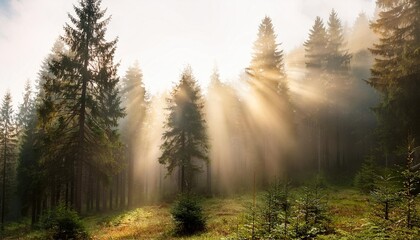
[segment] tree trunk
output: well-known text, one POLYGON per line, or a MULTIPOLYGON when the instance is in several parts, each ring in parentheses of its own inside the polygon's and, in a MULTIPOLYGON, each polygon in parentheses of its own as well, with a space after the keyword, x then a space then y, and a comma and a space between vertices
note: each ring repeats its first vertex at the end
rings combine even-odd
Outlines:
MULTIPOLYGON (((185 189, 185 184, 186 186, 185 179, 185 164, 186 159, 182 159, 181 162, 181 193, 184 193, 185 189)), ((181 148, 184 153, 185 150, 185 134, 186 133, 182 132, 181 139, 181 148)))
POLYGON ((7 131, 8 127, 6 123, 5 129, 6 131, 4 135, 3 157, 3 168, 2 187, 2 194, 1 213, 1 228, 2 232, 4 229, 4 225, 5 209, 5 203, 6 197, 5 199, 6 189, 5 191, 6 185, 6 177, 7 151, 7 143, 6 139, 8 134, 7 131))
POLYGON ((36 204, 37 206, 36 201, 35 193, 34 192, 32 196, 31 217, 31 226, 34 226, 36 222, 36 204))
POLYGON ((115 187, 115 206, 117 210, 119 206, 119 200, 120 188, 119 190, 120 184, 120 174, 117 174, 116 177, 116 181, 114 185, 115 187))
POLYGON ((210 162, 208 162, 206 163, 207 171, 207 193, 210 197, 212 193, 211 178, 211 167, 210 162))
POLYGON ((65 205, 66 209, 68 208, 69 204, 69 182, 66 182, 65 191, 65 205))
POLYGON ((112 210, 113 208, 113 191, 112 187, 113 188, 112 184, 110 184, 109 191, 109 209, 112 210))
POLYGON ((95 204, 96 212, 99 212, 100 210, 100 196, 101 192, 100 185, 100 181, 98 176, 96 176, 96 193, 95 191, 96 195, 95 204))
POLYGON ((106 190, 107 190, 105 186, 104 187, 104 183, 102 183, 102 208, 103 211, 106 211, 107 207, 107 197, 106 190))
POLYGON ((132 208, 133 202, 133 183, 134 173, 134 169, 133 162, 134 164, 133 154, 131 154, 132 149, 130 150, 129 148, 130 153, 128 161, 128 170, 127 168, 128 176, 128 187, 127 192, 128 190, 127 199, 127 208, 130 209, 132 208))
MULTIPOLYGON (((89 79, 88 69, 89 63, 89 51, 90 35, 90 31, 87 31, 86 41, 84 46, 83 67, 81 74, 82 74, 82 84, 80 100, 79 118, 78 125, 79 128, 78 131, 79 142, 77 159, 76 157, 75 162, 76 166, 75 186, 75 207, 76 211, 80 214, 82 209, 82 172, 83 162, 86 158, 85 153, 83 149, 85 142, 85 135, 86 113, 86 104, 87 86, 89 79)), ((90 15, 88 14, 87 24, 91 23, 90 22, 90 15)), ((90 29, 90 26, 87 27, 90 29)))
POLYGON ((89 212, 91 210, 90 205, 90 204, 92 197, 92 173, 90 167, 88 170, 87 168, 88 174, 87 184, 87 188, 86 203, 85 201, 86 207, 86 212, 89 212))
POLYGON ((126 176, 126 171, 122 171, 121 173, 120 186, 120 209, 124 209, 125 208, 126 200, 126 196, 125 198, 126 192, 126 176))

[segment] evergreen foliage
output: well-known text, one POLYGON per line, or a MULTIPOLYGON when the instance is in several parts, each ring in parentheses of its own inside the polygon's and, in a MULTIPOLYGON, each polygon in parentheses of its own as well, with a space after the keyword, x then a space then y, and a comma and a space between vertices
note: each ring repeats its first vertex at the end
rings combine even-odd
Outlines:
POLYGON ((401 143, 405 141, 407 134, 410 134, 413 138, 418 139, 420 134, 420 110, 416 103, 420 102, 419 87, 420 69, 418 66, 420 62, 420 3, 415 0, 380 0, 376 2, 380 11, 378 19, 371 25, 372 29, 379 35, 379 41, 370 49, 375 57, 374 65, 371 69, 371 77, 368 83, 381 93, 381 100, 375 109, 378 119, 379 124, 378 133, 382 146, 388 153, 392 153, 397 150, 401 143))
MULTIPOLYGON (((414 147, 414 139, 409 139, 408 144, 406 161, 406 165, 404 169, 401 173, 403 180, 403 188, 402 195, 404 202, 405 213, 406 219, 406 224, 407 228, 412 228, 414 224, 413 218, 414 220, 416 217, 416 204, 415 200, 416 196, 416 187, 418 187, 420 182, 420 171, 414 168, 414 155, 416 150, 420 149, 420 147, 414 147)), ((420 221, 418 224, 420 225, 420 221)))
POLYGON ((263 236, 264 239, 279 239, 283 238, 287 239, 290 235, 292 231, 290 223, 291 209, 292 204, 290 194, 290 183, 286 182, 276 182, 267 190, 265 192, 263 196, 262 205, 259 209, 259 213, 262 221, 259 235, 263 236))
POLYGON ((143 75, 137 61, 133 66, 129 67, 126 72, 125 76, 122 80, 121 93, 122 104, 126 111, 126 116, 120 121, 120 128, 122 140, 125 146, 125 155, 127 159, 127 169, 126 171, 128 180, 128 192, 127 197, 128 199, 127 204, 129 208, 132 206, 132 202, 133 196, 132 191, 134 187, 133 183, 134 179, 134 169, 136 153, 136 146, 140 143, 139 139, 143 128, 143 121, 144 123, 148 102, 143 81, 143 75))
POLYGON ((360 169, 357 173, 355 177, 354 182, 355 186, 365 193, 369 193, 375 189, 375 181, 377 176, 377 172, 375 168, 375 164, 373 156, 366 157, 360 169))
POLYGON ((204 230, 206 226, 206 220, 199 202, 197 198, 193 196, 189 195, 181 195, 178 199, 174 204, 171 210, 171 214, 175 222, 175 230, 177 234, 184 235, 189 235, 194 233, 199 232, 204 230))
POLYGON ((3 99, 0 111, 0 149, 1 183, 1 228, 3 231, 5 220, 5 215, 8 207, 8 203, 13 190, 11 190, 12 185, 14 182, 14 176, 16 163, 17 145, 17 131, 13 111, 12 100, 10 92, 6 92, 3 99))
POLYGON ((287 98, 288 94, 288 90, 286 74, 284 68, 283 51, 278 49, 278 45, 276 42, 276 36, 271 18, 266 16, 262 21, 259 27, 258 35, 253 47, 254 52, 250 66, 247 70, 247 73, 252 76, 254 80, 253 84, 258 88, 260 88, 263 94, 268 94, 263 91, 269 91, 268 93, 272 92, 284 97, 288 100, 287 98))
POLYGON ((64 204, 59 204, 58 206, 44 214, 41 219, 40 224, 43 229, 47 230, 49 237, 53 239, 90 239, 81 219, 79 217, 76 211, 66 208, 64 204))
POLYGON ((331 230, 329 224, 330 226, 331 219, 328 212, 327 200, 325 194, 323 194, 321 187, 317 182, 313 185, 308 187, 304 186, 300 197, 296 201, 296 207, 294 229, 294 233, 297 238, 304 239, 313 238, 320 234, 324 234, 331 230))
POLYGON ((41 161, 41 155, 49 151, 48 147, 52 145, 53 139, 53 135, 48 134, 54 126, 54 119, 58 114, 54 112, 53 104, 58 101, 58 94, 53 90, 56 87, 54 75, 50 72, 49 66, 53 60, 58 61, 64 53, 63 42, 59 40, 55 42, 50 54, 45 59, 40 70, 35 91, 35 96, 31 96, 31 89, 26 88, 22 105, 20 109, 19 117, 21 133, 20 131, 19 157, 17 169, 17 191, 21 206, 20 206, 22 215, 26 217, 31 209, 31 220, 32 224, 38 221, 41 213, 41 202, 46 190, 48 183, 61 183, 63 178, 67 176, 66 171, 62 167, 58 168, 49 162, 41 161), (55 181, 50 181, 49 177, 55 179, 55 181), (53 174, 48 174, 50 170, 53 174))
POLYGON ((326 68, 330 71, 337 72, 343 71, 347 71, 350 63, 351 55, 346 52, 348 51, 344 49, 344 37, 343 28, 341 22, 336 13, 333 9, 329 17, 328 21, 327 36, 328 36, 327 49, 328 53, 327 58, 327 64, 326 68))
POLYGON ((109 177, 119 170, 117 159, 120 146, 117 128, 118 120, 125 115, 120 105, 120 98, 118 86, 117 65, 113 61, 117 40, 106 41, 105 35, 110 18, 104 18, 106 11, 101 9, 99 0, 81 0, 79 6, 74 6, 75 16, 69 14, 70 24, 66 24, 64 28, 65 33, 62 39, 69 52, 61 55, 60 59, 53 59, 49 67, 50 74, 46 78, 44 85, 44 96, 42 106, 40 110, 41 115, 50 117, 45 124, 50 126, 49 131, 45 136, 43 148, 49 149, 42 155, 44 163, 48 163, 47 169, 60 168, 56 163, 56 159, 64 159, 66 181, 71 181, 71 202, 77 211, 81 213, 82 195, 82 177, 83 169, 91 171, 95 168, 96 178, 103 178, 109 177))
POLYGON ((180 182, 179 186, 182 193, 186 190, 191 191, 193 174, 201 169, 198 161, 208 162, 208 139, 206 129, 206 124, 203 116, 203 112, 204 103, 197 83, 192 74, 191 68, 186 68, 182 74, 180 82, 174 88, 168 101, 168 115, 165 124, 166 130, 162 136, 163 142, 161 146, 162 154, 159 158, 159 163, 163 164, 167 166, 168 174, 172 174, 175 168, 178 168, 180 172, 180 182))
POLYGON ((322 20, 319 16, 317 16, 314 25, 310 31, 308 39, 304 42, 305 49, 306 67, 311 68, 316 68, 321 69, 325 68, 326 63, 327 51, 328 38, 326 30, 322 20))
POLYGON ((35 187, 39 181, 35 176, 39 175, 40 169, 36 167, 38 158, 36 158, 35 153, 36 127, 37 118, 36 109, 36 103, 29 81, 26 84, 22 103, 19 108, 18 118, 19 132, 19 149, 17 169, 17 194, 18 194, 21 206, 21 213, 26 216, 34 194, 40 190, 35 187))
POLYGON ((377 203, 382 210, 380 215, 384 220, 389 220, 389 215, 392 207, 394 207, 396 202, 400 200, 394 177, 390 174, 386 174, 382 176, 378 176, 378 179, 376 180, 375 189, 371 193, 371 195, 376 203, 377 203))
POLYGON ((29 79, 25 84, 24 92, 23 97, 23 101, 19 107, 17 117, 16 126, 18 130, 19 134, 20 139, 24 131, 28 128, 30 123, 34 116, 33 117, 35 107, 35 103, 33 95, 33 93, 29 79))

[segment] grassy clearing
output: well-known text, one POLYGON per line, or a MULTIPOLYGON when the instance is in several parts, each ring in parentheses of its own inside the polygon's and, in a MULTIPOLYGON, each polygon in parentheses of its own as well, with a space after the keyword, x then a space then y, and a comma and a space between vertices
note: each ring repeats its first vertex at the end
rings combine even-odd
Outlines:
MULTIPOLYGON (((88 216, 83 218, 87 228, 93 239, 212 239, 235 239, 238 227, 243 223, 243 215, 247 207, 251 206, 252 202, 252 195, 242 195, 228 198, 213 198, 203 199, 203 207, 207 220, 207 227, 206 231, 192 236, 182 237, 174 236, 173 230, 174 228, 170 213, 170 205, 166 204, 151 206, 145 206, 131 211, 108 213, 100 215, 88 216)), ((373 211, 373 206, 368 196, 364 195, 353 189, 336 189, 332 188, 327 191, 328 197, 328 204, 332 219, 332 226, 336 231, 332 234, 317 237, 320 239, 382 239, 377 237, 367 237, 366 233, 372 227, 370 218, 373 211)), ((27 221, 9 224, 6 229, 2 239, 44 239, 43 232, 31 230, 27 221)), ((420 239, 420 236, 410 235, 414 239, 420 239)))

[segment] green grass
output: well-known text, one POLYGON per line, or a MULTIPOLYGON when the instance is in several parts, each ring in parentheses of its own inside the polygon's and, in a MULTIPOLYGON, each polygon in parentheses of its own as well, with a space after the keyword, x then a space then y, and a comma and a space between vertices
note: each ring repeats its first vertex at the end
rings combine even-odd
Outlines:
MULTIPOLYGON (((243 215, 247 207, 251 206, 252 202, 252 195, 242 195, 225 198, 207 198, 202 201, 204 212, 207 217, 207 229, 203 232, 192 236, 184 237, 178 237, 174 235, 174 227, 170 213, 170 205, 166 204, 151 206, 146 206, 130 211, 108 213, 97 215, 84 217, 83 220, 93 240, 94 239, 236 239, 237 230, 243 223, 243 215)), ((381 239, 379 234, 371 234, 371 232, 380 231, 384 229, 374 230, 375 226, 372 222, 373 205, 369 197, 356 190, 347 188, 330 188, 327 192, 328 205, 332 221, 333 233, 329 235, 319 236, 318 239, 381 239)), ((11 223, 7 225, 2 239, 43 239, 45 236, 41 230, 36 231, 29 228, 29 221, 23 221, 18 223, 11 223)), ((418 233, 411 233, 407 235, 403 233, 395 233, 405 237, 403 239, 420 239, 418 233)), ((416 205, 420 205, 418 201, 416 205)))

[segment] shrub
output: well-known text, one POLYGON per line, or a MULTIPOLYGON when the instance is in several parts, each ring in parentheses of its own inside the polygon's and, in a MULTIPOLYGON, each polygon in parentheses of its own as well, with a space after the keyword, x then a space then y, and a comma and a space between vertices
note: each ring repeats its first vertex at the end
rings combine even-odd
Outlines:
POLYGON ((75 211, 65 207, 62 203, 60 205, 44 214, 41 219, 41 227, 48 231, 49 236, 53 239, 88 239, 88 235, 82 222, 78 215, 75 211))
POLYGON ((287 182, 282 182, 278 181, 271 185, 261 196, 255 204, 256 205, 250 203, 245 207, 246 211, 244 212, 243 219, 244 223, 238 230, 238 239, 287 239, 292 231, 291 226, 289 223, 291 219, 290 214, 291 216, 290 184, 287 182))
POLYGON ((369 157, 364 160, 364 161, 359 171, 356 175, 354 181, 356 187, 364 193, 369 193, 375 189, 375 185, 376 175, 375 166, 373 157, 369 157))
POLYGON ((400 197, 397 190, 395 185, 394 178, 391 174, 388 174, 383 176, 378 176, 376 181, 375 188, 371 193, 372 198, 377 205, 377 208, 382 209, 382 212, 375 209, 375 213, 379 213, 386 220, 388 220, 390 211, 396 202, 400 200, 400 197))
POLYGON ((205 230, 205 219, 202 208, 199 203, 198 199, 196 197, 189 195, 181 195, 175 203, 171 210, 171 213, 176 225, 176 230, 175 228, 177 234, 186 235, 192 234, 201 231, 205 230))
POLYGON ((318 235, 327 233, 333 231, 330 227, 330 223, 331 221, 328 210, 327 201, 324 194, 318 184, 317 182, 314 186, 303 187, 303 191, 300 196, 296 201, 296 205, 294 210, 296 215, 294 225, 294 233, 296 238, 302 239, 313 238, 318 235))
POLYGON ((278 182, 274 184, 264 193, 260 210, 262 236, 265 238, 282 238, 288 236, 288 224, 289 220, 291 203, 290 202, 290 184, 287 182, 278 182))

